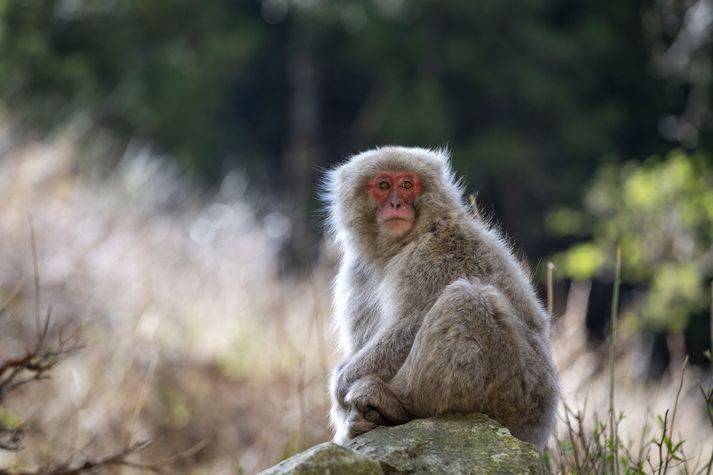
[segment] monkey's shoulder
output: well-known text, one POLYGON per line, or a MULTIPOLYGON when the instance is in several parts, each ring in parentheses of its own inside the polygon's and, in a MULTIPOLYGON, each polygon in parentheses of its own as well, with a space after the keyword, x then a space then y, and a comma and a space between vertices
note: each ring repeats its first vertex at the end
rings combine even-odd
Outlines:
POLYGON ((448 284, 455 279, 463 277, 484 276, 490 271, 490 258, 482 259, 485 255, 490 254, 489 246, 481 237, 478 230, 454 223, 447 219, 440 219, 433 222, 414 240, 400 252, 393 261, 391 267, 400 277, 409 282, 424 283, 425 287, 439 288, 448 284))
POLYGON ((472 227, 445 219, 441 219, 433 222, 415 242, 412 252, 420 256, 419 260, 433 261, 452 260, 461 262, 465 265, 481 256, 484 252, 488 252, 489 246, 480 231, 472 227))

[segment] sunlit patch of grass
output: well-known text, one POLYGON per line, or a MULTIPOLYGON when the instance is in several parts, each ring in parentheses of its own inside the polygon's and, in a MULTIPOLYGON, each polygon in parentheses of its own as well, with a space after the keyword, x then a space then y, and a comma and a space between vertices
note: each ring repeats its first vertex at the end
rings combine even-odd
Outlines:
MULTIPOLYGON (((559 421, 560 431, 554 438, 544 456, 544 470, 550 473, 573 474, 602 473, 621 474, 665 474, 674 471, 678 473, 709 475, 713 467, 713 445, 704 443, 696 454, 687 450, 691 445, 681 433, 674 430, 682 390, 687 381, 686 376, 688 361, 687 356, 679 372, 677 389, 668 409, 650 420, 650 412, 647 408, 640 432, 633 437, 623 437, 621 426, 626 416, 625 411, 616 411, 615 396, 617 388, 617 338, 619 303, 619 289, 621 278, 621 254, 617 248, 611 316, 611 333, 609 341, 609 409, 607 417, 601 418, 596 409, 588 412, 586 408, 586 398, 582 409, 573 409, 567 400, 563 401, 559 421)), ((713 388, 707 390, 698 382, 702 394, 710 415, 710 429, 700 426, 695 430, 688 430, 688 434, 701 439, 700 429, 709 433, 713 426, 713 413, 711 409, 711 399, 713 388)), ((711 307, 711 337, 713 342, 713 301, 711 307)), ((710 291, 713 298, 713 283, 710 291)))

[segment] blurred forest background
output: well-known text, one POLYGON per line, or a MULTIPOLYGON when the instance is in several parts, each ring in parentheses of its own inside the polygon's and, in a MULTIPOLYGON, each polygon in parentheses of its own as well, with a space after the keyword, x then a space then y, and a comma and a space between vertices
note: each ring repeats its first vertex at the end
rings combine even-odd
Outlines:
POLYGON ((529 264, 541 288, 547 261, 555 262, 554 343, 566 404, 606 413, 609 321, 615 248, 621 245, 623 277, 616 389, 624 433, 641 446, 640 429, 671 406, 679 377, 684 383, 676 429, 686 441, 687 457, 708 459, 713 438, 696 380, 710 383, 710 311, 713 274, 713 55, 713 0, 561 0, 502 2, 459 0, 239 0, 0 0, 0 473, 77 466, 140 444, 131 461, 167 465, 178 473, 252 473, 328 437, 326 376, 336 358, 329 329, 329 290, 337 256, 321 235, 319 206, 314 191, 321 170, 363 149, 385 144, 450 148, 454 165, 486 215, 494 217, 529 264), (680 367, 687 355, 691 365, 682 377, 680 367))

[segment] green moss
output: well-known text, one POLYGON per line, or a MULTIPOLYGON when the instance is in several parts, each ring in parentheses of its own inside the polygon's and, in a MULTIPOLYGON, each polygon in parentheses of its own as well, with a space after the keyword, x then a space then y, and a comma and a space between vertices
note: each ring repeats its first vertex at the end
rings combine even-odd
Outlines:
POLYGON ((284 474, 305 475, 319 475, 327 473, 331 475, 376 475, 383 474, 378 462, 373 461, 347 448, 328 442, 316 446, 306 451, 296 455, 262 472, 261 475, 280 475, 284 474))

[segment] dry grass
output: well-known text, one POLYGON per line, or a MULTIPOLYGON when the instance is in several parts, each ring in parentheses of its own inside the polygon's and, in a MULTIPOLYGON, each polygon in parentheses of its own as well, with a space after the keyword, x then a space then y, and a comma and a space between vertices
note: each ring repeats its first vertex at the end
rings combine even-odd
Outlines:
MULTIPOLYGON (((77 462, 110 453, 139 440, 151 439, 154 443, 138 454, 137 463, 170 460, 171 473, 254 473, 287 455, 329 438, 326 375, 335 358, 328 328, 330 279, 333 272, 333 257, 329 251, 308 278, 296 280, 280 276, 275 254, 288 222, 253 194, 240 175, 232 175, 215 195, 202 195, 167 166, 138 151, 125 159, 110 177, 99 178, 86 171, 79 172, 71 143, 60 141, 48 145, 31 144, 0 159, 0 361, 21 356, 35 340, 32 258, 26 215, 31 214, 36 236, 43 307, 53 305, 52 338, 61 330, 82 327, 84 348, 53 369, 52 379, 18 389, 2 403, 0 420, 26 420, 27 434, 21 452, 0 451, 0 466, 30 469, 56 460, 77 462)), ((575 413, 587 400, 587 413, 605 416, 609 403, 608 374, 603 370, 607 352, 587 347, 582 322, 586 287, 573 286, 566 309, 555 330, 555 351, 562 378, 563 397, 575 413)), ((633 377, 638 357, 630 341, 621 340, 616 371, 617 409, 626 413, 618 433, 635 451, 643 423, 654 424, 651 414, 663 414, 675 398, 678 374, 672 373, 657 384, 643 385, 633 377)), ((675 429, 685 440, 688 455, 711 450, 711 433, 695 383, 702 376, 691 367, 684 377, 675 429)), ((117 466, 115 473, 136 473, 139 469, 117 466)), ((567 437, 566 424, 559 424, 559 437, 567 437)), ((580 421, 589 428, 593 420, 589 415, 580 421)))

